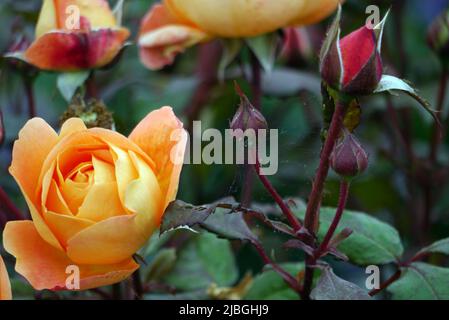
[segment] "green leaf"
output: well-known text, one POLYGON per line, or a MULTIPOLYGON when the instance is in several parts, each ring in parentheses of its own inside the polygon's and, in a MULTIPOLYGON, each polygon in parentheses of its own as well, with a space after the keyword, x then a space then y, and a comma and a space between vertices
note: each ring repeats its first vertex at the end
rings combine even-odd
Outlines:
POLYGON ((449 300, 449 287, 448 283, 449 275, 449 269, 433 266, 425 263, 415 262, 405 269, 401 277, 388 288, 388 291, 392 293, 393 299, 398 300, 449 300))
POLYGON ((272 71, 274 66, 279 38, 278 33, 271 33, 245 39, 248 46, 257 58, 263 69, 268 73, 272 71))
POLYGON ((434 243, 429 246, 422 249, 417 253, 417 255, 429 253, 439 253, 447 255, 449 255, 449 238, 445 238, 434 243))
MULTIPOLYGON (((245 297, 246 300, 298 300, 299 298, 297 293, 288 286, 280 276, 279 274, 272 270, 268 270, 255 277, 249 290, 245 297)), ((292 275, 296 277, 297 274, 304 269, 304 263, 287 263, 279 265, 292 275)))
POLYGON ((316 286, 311 293, 311 298, 315 300, 370 300, 371 298, 366 291, 354 284, 338 277, 337 277, 333 271, 331 267, 325 267, 323 272, 316 286))
POLYGON ((173 286, 179 290, 187 291, 191 291, 208 288, 213 283, 223 287, 232 285, 238 280, 238 272, 235 261, 229 242, 218 238, 214 235, 209 233, 203 233, 197 235, 190 241, 177 253, 178 258, 174 267, 170 273, 164 277, 164 283, 173 286))
MULTIPOLYGON (((403 247, 397 230, 391 226, 375 218, 360 212, 345 210, 342 219, 336 232, 340 232, 345 228, 350 228, 353 232, 350 237, 342 241, 338 248, 343 253, 348 257, 350 262, 362 266, 374 264, 387 264, 398 260, 403 255, 403 247)), ((335 214, 335 208, 321 208, 320 213, 320 226, 318 234, 318 238, 322 240, 330 225, 335 214)), ((304 219, 304 210, 297 213, 299 218, 304 219)))
POLYGON ((218 77, 222 82, 225 78, 225 73, 226 69, 236 58, 240 52, 243 46, 243 43, 241 39, 223 39, 222 41, 224 49, 223 54, 220 61, 218 69, 218 77))
POLYGON ((57 79, 57 86, 59 90, 67 102, 70 102, 74 95, 77 89, 82 86, 89 76, 91 71, 87 70, 85 71, 65 73, 60 74, 57 79))
POLYGON ((383 75, 377 87, 374 91, 374 93, 378 93, 396 91, 404 92, 416 100, 434 119, 439 125, 440 123, 436 111, 432 110, 430 105, 425 99, 421 97, 415 89, 405 81, 396 77, 389 75, 383 75))

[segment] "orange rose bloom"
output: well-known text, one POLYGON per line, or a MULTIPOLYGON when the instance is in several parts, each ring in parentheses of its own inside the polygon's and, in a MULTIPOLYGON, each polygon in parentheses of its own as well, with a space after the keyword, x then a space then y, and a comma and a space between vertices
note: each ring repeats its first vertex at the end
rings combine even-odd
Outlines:
POLYGON ((331 14, 343 0, 225 0, 163 0, 163 4, 157 4, 153 6, 142 21, 139 39, 140 53, 142 62, 150 69, 157 69, 172 63, 176 54, 197 43, 216 37, 227 37, 232 38, 251 37, 274 31, 283 27, 309 24, 317 22, 331 14))
POLYGON ((106 0, 44 0, 36 28, 36 39, 25 52, 24 57, 26 61, 40 69, 58 71, 72 71, 103 67, 112 61, 121 50, 125 41, 129 36, 129 30, 119 26, 106 0))
POLYGON ((2 258, 0 255, 0 300, 10 300, 12 299, 11 288, 9 279, 5 264, 4 263, 2 258))
POLYGON ((168 204, 175 199, 182 165, 181 161, 172 161, 174 154, 182 158, 185 150, 185 133, 180 122, 168 106, 150 113, 134 130, 128 138, 113 131, 99 128, 87 129, 81 119, 73 118, 65 122, 59 135, 42 119, 36 118, 29 121, 21 131, 13 149, 13 157, 10 171, 22 190, 34 221, 16 221, 7 223, 3 237, 5 249, 17 258, 16 271, 21 274, 38 290, 46 289, 59 290, 66 289, 67 267, 74 265, 80 268, 80 290, 117 283, 125 279, 139 267, 132 258, 133 254, 144 245, 152 233, 159 227, 162 216, 168 204))

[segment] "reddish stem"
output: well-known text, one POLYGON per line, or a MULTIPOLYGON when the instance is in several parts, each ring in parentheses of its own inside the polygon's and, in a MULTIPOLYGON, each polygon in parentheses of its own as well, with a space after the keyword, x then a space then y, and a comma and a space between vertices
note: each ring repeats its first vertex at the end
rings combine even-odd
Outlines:
POLYGON ((87 94, 89 98, 93 98, 98 99, 99 95, 98 94, 98 89, 96 84, 95 75, 94 71, 92 71, 90 75, 86 81, 86 88, 87 94))
POLYGON ((297 292, 300 292, 301 290, 298 280, 285 270, 270 259, 260 244, 256 242, 251 243, 253 244, 259 254, 262 258, 265 264, 270 265, 272 266, 273 270, 277 272, 291 288, 297 292))
POLYGON ((329 160, 330 156, 342 129, 343 120, 346 108, 345 104, 341 101, 337 101, 335 109, 327 136, 321 153, 319 166, 314 180, 307 207, 304 223, 309 232, 314 233, 317 226, 318 214, 318 208, 320 204, 324 187, 324 184, 328 174, 329 168, 329 160))
POLYGON ((262 183, 266 189, 270 194, 278 205, 294 230, 295 232, 301 229, 303 227, 299 221, 294 215, 290 209, 283 200, 282 198, 267 178, 267 177, 260 172, 261 167, 260 163, 258 159, 256 159, 255 170, 257 175, 262 183))
MULTIPOLYGON (((321 200, 325 181, 327 177, 329 169, 329 159, 342 129, 344 115, 346 110, 346 105, 341 101, 337 101, 335 109, 326 139, 321 153, 319 166, 313 184, 306 211, 304 224, 308 231, 313 234, 318 226, 318 210, 321 200)), ((311 292, 313 279, 314 270, 313 266, 316 262, 314 257, 308 256, 305 261, 306 265, 305 271, 303 288, 301 292, 301 298, 304 300, 308 300, 311 292)))
POLYGON ((346 180, 342 180, 340 187, 340 193, 338 205, 335 215, 331 224, 321 244, 315 253, 315 258, 318 259, 328 248, 330 242, 335 232, 342 217, 346 204, 349 193, 349 187, 350 183, 346 180))
POLYGON ((0 204, 6 208, 13 216, 15 221, 16 220, 25 220, 25 218, 21 211, 18 209, 9 197, 2 187, 0 187, 0 204))
POLYGON ((380 285, 378 289, 374 289, 371 291, 369 293, 370 296, 373 296, 377 294, 385 289, 389 286, 394 282, 400 278, 401 274, 401 270, 399 268, 393 275, 380 285))

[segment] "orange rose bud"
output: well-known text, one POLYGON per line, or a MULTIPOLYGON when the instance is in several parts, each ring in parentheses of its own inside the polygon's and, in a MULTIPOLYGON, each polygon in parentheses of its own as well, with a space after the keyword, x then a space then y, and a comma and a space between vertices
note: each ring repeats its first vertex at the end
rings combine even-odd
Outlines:
POLYGON ((152 112, 138 124, 128 138, 114 131, 101 128, 87 128, 80 118, 72 118, 66 121, 58 134, 41 118, 34 118, 27 122, 14 145, 10 172, 20 187, 30 210, 32 221, 20 221, 8 222, 3 233, 3 243, 6 251, 16 257, 16 271, 26 278, 36 290, 83 290, 120 282, 133 273, 139 266, 132 257, 143 246, 158 227, 167 206, 176 196, 182 164, 173 158, 174 154, 182 158, 185 148, 185 130, 169 106, 152 112), (79 269, 79 281, 67 284, 67 267, 79 269))
POLYGON ((342 140, 335 147, 331 155, 330 159, 330 163, 331 167, 336 173, 345 178, 352 178, 356 176, 365 171, 368 165, 368 157, 365 151, 361 145, 357 140, 353 134, 346 132, 342 140))
POLYGON ((380 45, 385 19, 377 26, 373 28, 364 26, 353 32, 340 40, 340 32, 339 23, 340 13, 339 13, 326 39, 321 52, 320 69, 322 78, 328 86, 340 92, 351 95, 368 95, 374 92, 382 77, 383 67, 380 52, 380 45))
POLYGON ((267 129, 268 127, 266 120, 260 111, 257 110, 251 103, 245 94, 244 95, 237 83, 235 85, 235 89, 237 93, 240 97, 240 105, 232 121, 231 120, 230 128, 234 130, 238 130, 239 129, 243 131, 250 129, 256 130, 263 129, 267 129))

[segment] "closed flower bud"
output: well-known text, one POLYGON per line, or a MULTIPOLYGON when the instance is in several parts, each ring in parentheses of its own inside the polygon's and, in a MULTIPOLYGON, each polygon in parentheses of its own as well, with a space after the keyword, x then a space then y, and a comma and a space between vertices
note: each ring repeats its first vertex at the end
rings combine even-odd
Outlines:
POLYGON ((243 131, 250 129, 256 130, 263 129, 267 129, 268 127, 266 120, 262 114, 254 107, 246 96, 241 90, 239 86, 235 83, 235 89, 241 100, 240 105, 230 125, 231 129, 235 130, 240 129, 243 131))
POLYGON ((382 76, 383 69, 381 55, 380 55, 382 31, 385 19, 374 29, 364 26, 341 39, 340 40, 339 14, 336 21, 329 32, 326 40, 321 51, 320 63, 320 71, 323 79, 326 84, 333 89, 345 94, 357 96, 360 95, 368 95, 374 92, 382 76))
POLYGON ((428 30, 427 37, 427 41, 432 50, 437 54, 446 66, 449 62, 449 11, 446 11, 441 14, 433 21, 428 30))
POLYGON ((331 155, 330 164, 333 170, 338 174, 343 177, 348 178, 352 178, 360 174, 367 168, 368 164, 368 157, 365 151, 361 145, 357 140, 351 133, 347 132, 343 138, 335 147, 331 155))

